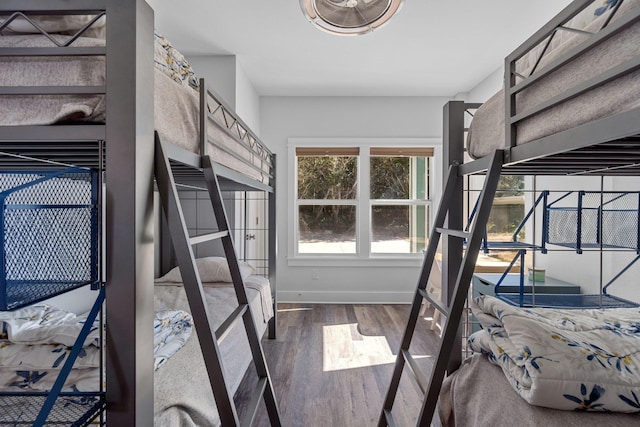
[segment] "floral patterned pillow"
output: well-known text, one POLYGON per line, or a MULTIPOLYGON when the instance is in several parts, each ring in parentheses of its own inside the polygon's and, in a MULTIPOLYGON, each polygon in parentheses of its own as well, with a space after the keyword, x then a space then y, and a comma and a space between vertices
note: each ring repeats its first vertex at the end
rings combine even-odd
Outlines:
POLYGON ((155 66, 172 79, 180 84, 187 85, 196 90, 199 90, 199 81, 189 63, 186 59, 179 51, 174 48, 168 40, 157 32, 155 32, 154 55, 155 66))

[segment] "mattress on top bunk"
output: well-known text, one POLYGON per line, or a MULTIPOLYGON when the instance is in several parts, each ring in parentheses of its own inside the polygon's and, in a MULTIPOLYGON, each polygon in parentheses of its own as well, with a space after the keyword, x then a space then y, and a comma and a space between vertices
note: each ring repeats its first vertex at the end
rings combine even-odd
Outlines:
MULTIPOLYGON (((154 115, 155 127, 163 141, 173 143, 192 152, 199 152, 199 93, 193 88, 194 78, 186 72, 184 67, 177 70, 175 66, 166 66, 180 61, 181 56, 160 36, 156 34, 155 42, 154 95, 155 111, 154 115)), ((99 56, 55 57, 13 57, 0 57, 0 86, 103 86, 106 80, 104 58, 99 56)), ((101 95, 40 95, 36 96, 0 96, 0 125, 45 125, 69 122, 104 122, 106 118, 106 108, 105 97, 101 95)), ((225 117, 218 113, 208 123, 207 129, 209 142, 207 152, 215 161, 263 183, 269 183, 269 168, 267 154, 253 151, 247 144, 239 142, 227 133, 225 117), (245 161, 255 166, 247 165, 245 161)), ((0 36, 0 47, 50 47, 51 43, 45 36, 29 34, 0 36)), ((104 46, 104 39, 81 37, 74 42, 73 47, 89 47, 104 46)), ((56 39, 65 40, 68 36, 56 34, 56 39)), ((215 109, 217 104, 209 107, 215 109)))
MULTIPOLYGON (((197 334, 192 334, 186 345, 158 370, 154 378, 154 426, 218 426, 220 423, 199 344, 197 334)), ((251 354, 243 323, 237 322, 220 346, 228 387, 232 393, 236 391, 251 360, 251 354)), ((269 280, 263 277, 251 275, 245 278, 247 293, 259 336, 263 335, 267 328, 268 321, 274 315, 269 280)), ((234 290, 230 283, 203 283, 209 312, 216 327, 238 306, 234 290)), ((185 292, 180 283, 164 282, 155 285, 155 303, 156 309, 172 307, 178 309, 189 311, 185 292)))
POLYGON ((540 407, 529 404, 514 391, 499 367, 489 362, 486 355, 476 354, 462 362, 459 369, 445 379, 441 391, 438 406, 438 413, 443 427, 464 427, 468 426, 483 427, 506 426, 533 427, 545 426, 554 427, 580 427, 589 426, 612 427, 640 425, 640 414, 605 413, 568 411, 540 407))
MULTIPOLYGON (((522 144, 602 118, 610 116, 640 107, 640 70, 636 70, 574 98, 524 120, 517 127, 516 144, 522 144)), ((640 22, 636 22, 599 45, 594 47, 517 95, 516 107, 518 113, 524 112, 556 95, 624 62, 640 56, 640 22)), ((492 97, 477 110, 471 123, 467 138, 467 150, 471 157, 477 158, 490 154, 495 150, 505 148, 508 143, 505 139, 505 110, 504 89, 492 97)), ((585 40, 584 36, 572 33, 570 37, 565 36, 562 43, 558 44, 544 56, 537 70, 543 69, 545 65, 585 40)), ((628 13, 638 13, 639 0, 627 0, 621 5, 611 23, 628 13)), ((586 26, 586 30, 597 31, 609 14, 607 13, 600 16, 586 26)), ((518 65, 530 66, 541 48, 536 48, 532 53, 519 61, 518 65)), ((561 30, 558 35, 567 33, 561 30)))

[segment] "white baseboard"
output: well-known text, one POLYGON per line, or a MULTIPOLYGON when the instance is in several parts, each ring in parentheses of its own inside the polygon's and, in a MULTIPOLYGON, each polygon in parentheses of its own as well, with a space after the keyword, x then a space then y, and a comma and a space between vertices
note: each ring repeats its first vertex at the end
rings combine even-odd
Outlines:
POLYGON ((278 302, 303 303, 351 304, 408 304, 412 302, 414 296, 414 292, 360 292, 312 291, 284 291, 278 290, 278 302))

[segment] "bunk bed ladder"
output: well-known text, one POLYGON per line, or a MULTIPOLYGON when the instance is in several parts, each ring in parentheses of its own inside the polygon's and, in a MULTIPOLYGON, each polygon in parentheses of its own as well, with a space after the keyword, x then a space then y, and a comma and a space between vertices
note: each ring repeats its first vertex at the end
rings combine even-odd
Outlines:
POLYGON ((201 165, 219 231, 205 235, 189 237, 181 206, 171 164, 161 142, 156 133, 155 154, 155 173, 162 206, 165 213, 172 241, 197 333, 222 426, 252 426, 261 398, 264 398, 266 409, 272 426, 281 426, 280 415, 272 384, 258 333, 252 316, 231 235, 216 174, 209 156, 200 156, 201 165), (209 316, 202 284, 196 264, 193 245, 217 239, 221 239, 229 267, 237 299, 239 305, 223 323, 215 330, 209 316), (248 339, 258 377, 257 385, 243 419, 239 418, 232 394, 225 379, 219 344, 240 319, 242 319, 248 339))
POLYGON ((460 173, 458 164, 454 164, 450 167, 443 194, 435 219, 410 313, 398 353, 392 378, 379 419, 378 427, 396 426, 392 413, 393 406, 405 365, 407 365, 423 394, 422 406, 416 425, 423 427, 429 426, 433 417, 445 372, 456 341, 462 338, 458 334, 460 322, 464 309, 470 283, 497 187, 503 159, 501 151, 496 151, 490 159, 483 189, 481 193, 475 220, 468 231, 445 228, 445 218, 455 202, 454 197, 456 186, 462 188, 463 177, 460 173), (417 323, 423 299, 429 301, 433 307, 446 316, 446 321, 443 329, 437 357, 428 382, 422 371, 409 351, 411 342, 417 323), (449 304, 444 304, 428 292, 427 286, 440 238, 443 234, 447 238, 467 239, 466 252, 459 269, 449 304))

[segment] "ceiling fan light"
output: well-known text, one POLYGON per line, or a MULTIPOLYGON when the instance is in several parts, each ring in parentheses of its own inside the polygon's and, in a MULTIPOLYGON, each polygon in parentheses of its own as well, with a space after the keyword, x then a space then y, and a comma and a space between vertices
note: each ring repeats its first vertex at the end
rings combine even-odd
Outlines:
POLYGON ((369 33, 383 25, 399 10, 404 0, 299 0, 302 10, 307 19, 318 28, 332 34, 341 35, 357 35, 369 33))

